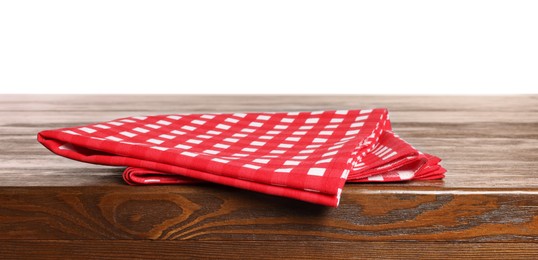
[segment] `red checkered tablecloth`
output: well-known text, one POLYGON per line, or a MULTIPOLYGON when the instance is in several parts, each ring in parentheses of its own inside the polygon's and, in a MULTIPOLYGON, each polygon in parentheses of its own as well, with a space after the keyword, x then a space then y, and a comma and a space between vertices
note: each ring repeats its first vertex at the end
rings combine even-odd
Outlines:
POLYGON ((367 110, 349 110, 277 113, 272 112, 250 113, 182 114, 128 117, 89 125, 41 131, 38 135, 38 141, 56 154, 84 162, 107 165, 128 166, 123 175, 128 184, 180 184, 204 181, 336 207, 339 203, 341 193, 345 182, 385 182, 443 178, 445 171, 439 164, 439 158, 418 151, 391 131, 391 125, 386 108, 367 110))

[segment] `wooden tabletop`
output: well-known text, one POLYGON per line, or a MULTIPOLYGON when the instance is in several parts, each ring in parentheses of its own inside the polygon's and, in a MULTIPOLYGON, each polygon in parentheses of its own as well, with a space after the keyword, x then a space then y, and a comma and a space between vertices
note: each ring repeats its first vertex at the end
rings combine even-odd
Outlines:
POLYGON ((109 258, 150 257, 155 254, 165 258, 201 256, 223 258, 246 257, 270 258, 280 256, 294 256, 302 258, 420 257, 491 257, 538 258, 538 96, 197 96, 173 95, 2 95, 0 102, 0 257, 35 256, 55 258, 62 255, 105 256, 109 258), (36 141, 36 133, 41 130, 88 124, 127 116, 190 112, 293 111, 370 108, 388 107, 395 132, 420 150, 440 157, 447 171, 445 180, 376 184, 346 184, 339 208, 332 208, 211 184, 172 186, 127 186, 121 178, 122 168, 88 164, 70 160, 51 153, 36 141))

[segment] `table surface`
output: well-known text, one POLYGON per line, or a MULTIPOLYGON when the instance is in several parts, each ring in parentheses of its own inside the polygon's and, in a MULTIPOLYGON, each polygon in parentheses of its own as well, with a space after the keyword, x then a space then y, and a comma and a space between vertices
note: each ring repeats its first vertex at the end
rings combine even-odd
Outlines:
POLYGON ((149 256, 157 249, 164 258, 178 255, 232 258, 263 252, 262 258, 285 254, 305 257, 357 257, 372 256, 397 257, 500 256, 498 252, 515 257, 537 257, 538 248, 538 96, 229 96, 138 95, 2 95, 0 101, 0 197, 0 251, 6 256, 33 254, 23 248, 34 247, 43 257, 76 251, 80 255, 118 257, 149 256), (296 111, 369 108, 388 107, 394 131, 420 150, 441 157, 443 166, 448 170, 445 180, 374 184, 346 184, 340 205, 337 209, 211 184, 131 187, 121 180, 122 168, 81 163, 54 155, 36 141, 36 133, 41 130, 87 124, 128 116, 191 112, 296 111), (78 250, 79 246, 92 247, 92 252, 78 250), (112 248, 123 248, 131 251, 119 253, 112 248), (410 249, 402 254, 401 247, 410 249))

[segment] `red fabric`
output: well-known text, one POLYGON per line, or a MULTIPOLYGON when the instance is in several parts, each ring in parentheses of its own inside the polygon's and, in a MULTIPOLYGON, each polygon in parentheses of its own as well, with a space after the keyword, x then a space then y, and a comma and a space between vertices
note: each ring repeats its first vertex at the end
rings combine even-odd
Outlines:
POLYGON ((421 153, 392 132, 387 110, 383 109, 367 110, 348 110, 280 113, 179 114, 122 118, 117 120, 82 126, 43 131, 38 134, 38 141, 56 154, 84 162, 128 167, 122 175, 128 184, 180 184, 207 181, 274 195, 288 197, 319 204, 336 207, 345 182, 387 182, 424 179, 438 179, 444 177, 445 170, 439 165, 440 159, 434 156, 421 153))

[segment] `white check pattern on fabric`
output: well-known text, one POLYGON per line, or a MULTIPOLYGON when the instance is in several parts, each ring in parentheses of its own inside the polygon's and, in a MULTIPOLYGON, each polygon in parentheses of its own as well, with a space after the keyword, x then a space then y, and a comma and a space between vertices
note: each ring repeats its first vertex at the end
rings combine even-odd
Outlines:
POLYGON ((320 204, 337 206, 343 185, 347 181, 394 181, 397 175, 401 180, 412 179, 427 159, 417 151, 390 131, 390 123, 386 109, 274 113, 270 112, 260 113, 182 114, 130 117, 78 127, 42 131, 39 135, 40 142, 54 152, 67 157, 88 162, 112 165, 123 165, 131 167, 124 176, 128 182, 133 184, 152 183, 180 183, 182 177, 214 182, 276 195, 291 197, 320 204), (164 178, 143 179, 143 172, 162 173, 164 178), (413 169, 396 169, 415 162, 420 159, 421 163, 413 169))

